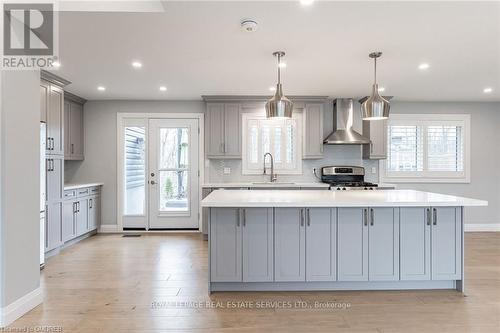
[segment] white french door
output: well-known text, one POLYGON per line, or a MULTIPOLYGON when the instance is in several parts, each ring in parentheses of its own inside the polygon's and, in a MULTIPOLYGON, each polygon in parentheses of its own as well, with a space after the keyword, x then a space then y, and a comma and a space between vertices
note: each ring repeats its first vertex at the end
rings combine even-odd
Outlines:
POLYGON ((149 207, 149 228, 198 228, 198 145, 198 119, 149 119, 149 126, 149 196, 150 200, 149 207))
POLYGON ((123 155, 121 169, 122 174, 119 178, 122 199, 121 204, 121 220, 123 228, 167 229, 199 229, 199 167, 200 139, 199 126, 200 118, 150 118, 134 119, 128 118, 122 120, 122 151, 123 155))

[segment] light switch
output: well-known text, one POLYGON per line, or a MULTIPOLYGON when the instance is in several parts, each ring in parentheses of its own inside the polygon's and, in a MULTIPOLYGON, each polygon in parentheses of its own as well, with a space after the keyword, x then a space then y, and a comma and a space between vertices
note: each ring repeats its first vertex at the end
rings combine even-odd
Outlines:
POLYGON ((227 167, 224 167, 223 170, 223 174, 226 175, 227 175, 231 174, 231 168, 227 167))

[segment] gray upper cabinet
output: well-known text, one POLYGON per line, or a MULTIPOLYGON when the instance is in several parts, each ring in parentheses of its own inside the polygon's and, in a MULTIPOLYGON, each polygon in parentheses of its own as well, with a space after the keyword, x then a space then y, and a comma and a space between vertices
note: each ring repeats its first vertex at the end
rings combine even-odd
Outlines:
POLYGON ((212 282, 242 282, 242 238, 240 210, 236 208, 212 208, 210 211, 210 219, 218 222, 210 224, 211 231, 210 246, 210 256, 211 260, 210 265, 211 270, 210 273, 212 282))
POLYGON ((46 159, 46 193, 48 202, 59 201, 63 200, 64 174, 64 162, 61 156, 48 156, 46 159))
POLYGON ((230 103, 207 103, 206 123, 207 123, 206 129, 207 153, 207 158, 241 158, 241 119, 240 104, 230 103))
POLYGON ((65 150, 64 152, 65 160, 84 160, 84 136, 83 113, 83 105, 66 99, 64 105, 65 123, 64 127, 65 139, 65 150))
POLYGON ((431 248, 430 244, 431 238, 431 231, 430 208, 411 207, 400 208, 400 280, 430 280, 431 276, 431 248))
POLYGON ((368 281, 368 208, 338 208, 338 281, 368 281))
POLYGON ((370 208, 370 219, 368 237, 369 256, 368 260, 369 264, 369 281, 384 281, 399 280, 399 209, 389 208, 370 208))
POLYGON ((306 208, 306 281, 336 281, 337 251, 337 210, 328 208, 306 208))
POLYGON ((280 282, 301 281, 305 281, 305 209, 299 208, 275 208, 275 281, 280 282))
POLYGON ((48 98, 50 88, 50 84, 48 82, 42 81, 41 80, 40 87, 40 121, 43 122, 47 122, 48 98))
POLYGON ((368 145, 363 145, 363 159, 387 159, 387 120, 363 120, 363 135, 371 140, 371 143, 368 145))
POLYGON ((243 259, 243 282, 264 282, 273 281, 273 217, 272 208, 247 208, 241 210, 241 223, 243 231, 242 242, 243 247, 242 251, 243 259))
POLYGON ((303 153, 303 159, 318 159, 323 157, 323 104, 318 104, 314 103, 305 105, 304 114, 303 153))
POLYGON ((47 154, 52 155, 64 155, 64 132, 63 128, 64 122, 64 93, 63 89, 57 86, 50 84, 47 97, 48 101, 46 114, 47 114, 46 120, 47 126, 47 154))
POLYGON ((432 221, 431 242, 432 255, 431 259, 432 267, 432 280, 456 280, 461 279, 462 273, 462 241, 461 237, 462 233, 461 229, 462 227, 461 209, 453 207, 440 207, 436 208, 432 208, 432 221))

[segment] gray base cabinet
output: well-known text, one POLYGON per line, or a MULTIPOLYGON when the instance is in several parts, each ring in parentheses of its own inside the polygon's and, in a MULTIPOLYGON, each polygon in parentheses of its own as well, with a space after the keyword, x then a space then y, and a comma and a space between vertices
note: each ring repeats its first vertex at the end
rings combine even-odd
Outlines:
POLYGON ((78 201, 77 200, 76 221, 76 232, 77 236, 80 236, 84 234, 88 231, 89 231, 88 226, 88 198, 83 198, 78 201))
POLYGON ((449 207, 440 207, 438 208, 432 208, 431 250, 432 256, 431 255, 432 280, 453 280, 460 279, 462 274, 462 245, 461 237, 462 233, 461 212, 461 208, 449 207))
POLYGON ((89 198, 88 203, 88 231, 93 230, 97 229, 97 228, 100 223, 101 206, 100 201, 100 196, 93 196, 89 198))
POLYGON ((415 208, 400 208, 400 276, 401 280, 430 280, 431 276, 431 268, 430 264, 431 254, 431 248, 430 244, 431 238, 431 228, 430 219, 427 218, 430 213, 430 208, 425 208, 417 207, 415 208))
POLYGON ((275 215, 275 281, 287 282, 294 281, 305 281, 305 209, 301 208, 275 208, 275 215))
POLYGON ((306 208, 306 281, 337 281, 337 209, 333 208, 306 208))
POLYGON ((76 211, 76 203, 71 201, 65 201, 63 204, 62 232, 62 239, 64 243, 76 237, 76 223, 75 219, 76 211))
POLYGON ((47 204, 46 209, 46 223, 45 246, 45 250, 48 251, 55 249, 63 244, 62 237, 62 233, 61 226, 62 217, 63 211, 62 202, 52 202, 47 204))
POLYGON ((368 281, 368 225, 367 208, 338 208, 338 277, 339 281, 368 281))
POLYGON ((242 262, 243 266, 243 282, 262 282, 273 281, 274 276, 273 271, 273 222, 272 209, 266 208, 248 208, 241 210, 242 218, 242 245, 243 249, 242 254, 243 258, 242 262))

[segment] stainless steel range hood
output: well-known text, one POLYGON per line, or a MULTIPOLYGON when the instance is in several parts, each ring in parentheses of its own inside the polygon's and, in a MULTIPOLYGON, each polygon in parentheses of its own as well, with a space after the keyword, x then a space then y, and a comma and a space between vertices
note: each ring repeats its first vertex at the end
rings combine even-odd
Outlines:
POLYGON ((324 140, 324 144, 334 145, 357 144, 369 144, 370 140, 353 130, 352 126, 353 126, 354 113, 353 108, 353 98, 343 98, 341 99, 337 99, 333 101, 333 115, 334 129, 332 133, 324 140))

